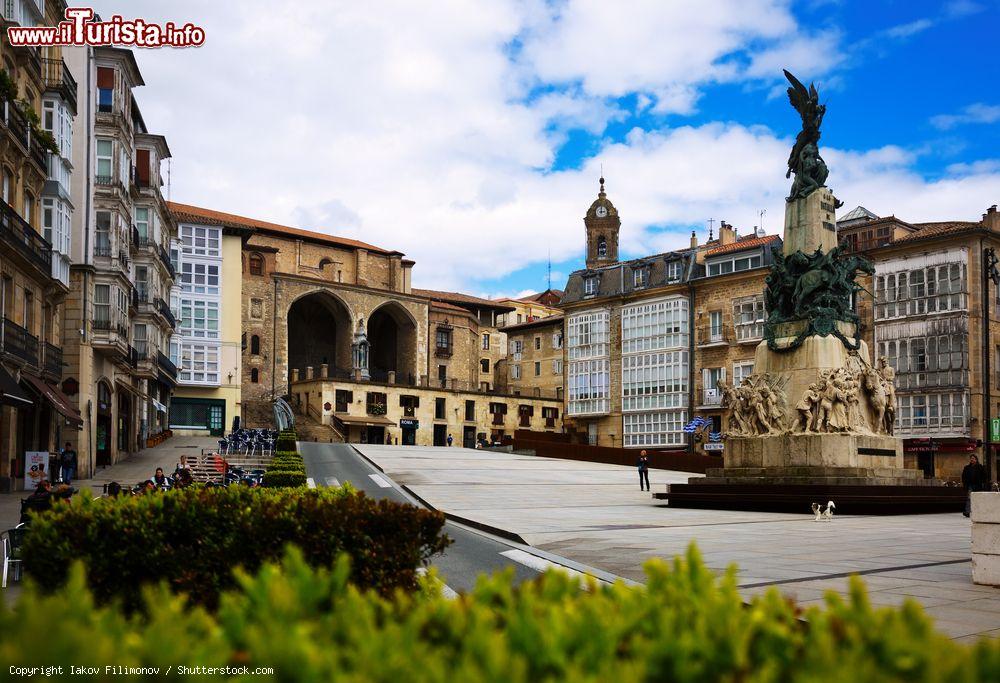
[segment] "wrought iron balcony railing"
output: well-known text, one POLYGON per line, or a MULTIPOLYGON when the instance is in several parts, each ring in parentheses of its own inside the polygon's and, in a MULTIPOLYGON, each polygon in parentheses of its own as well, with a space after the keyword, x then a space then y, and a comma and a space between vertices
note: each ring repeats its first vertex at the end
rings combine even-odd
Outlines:
POLYGON ((43 371, 58 380, 62 376, 63 360, 63 354, 62 349, 48 342, 44 342, 43 346, 44 352, 43 371))
POLYGON ((62 96, 71 106, 75 111, 77 104, 77 83, 63 59, 42 58, 42 63, 45 84, 48 89, 59 91, 62 96))
POLYGON ((32 366, 38 366, 38 339, 24 328, 18 325, 8 318, 3 317, 3 350, 8 353, 19 358, 32 366))
POLYGON ((51 277, 52 267, 52 255, 51 244, 28 224, 8 203, 0 200, 0 241, 16 251, 42 271, 46 277, 51 277))
POLYGON ((176 365, 166 355, 161 352, 158 352, 157 359, 159 366, 167 375, 174 379, 176 379, 178 372, 176 365))

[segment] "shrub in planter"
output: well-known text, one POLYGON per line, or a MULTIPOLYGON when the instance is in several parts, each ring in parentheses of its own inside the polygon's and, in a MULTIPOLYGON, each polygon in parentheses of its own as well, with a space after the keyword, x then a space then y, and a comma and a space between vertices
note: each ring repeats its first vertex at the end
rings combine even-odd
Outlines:
POLYGON ((148 617, 130 619, 114 608, 95 607, 78 566, 66 588, 49 597, 28 586, 12 607, 0 600, 0 663, 3 667, 78 662, 168 667, 179 662, 209 666, 274 667, 274 678, 291 681, 459 682, 593 682, 636 683, 648 681, 711 682, 972 682, 1000 680, 1000 640, 984 639, 974 646, 957 644, 938 632, 917 605, 872 609, 857 578, 849 598, 830 597, 824 607, 801 610, 774 589, 744 605, 736 588, 734 572, 719 580, 692 553, 671 565, 655 560, 646 564, 647 586, 591 586, 583 592, 577 580, 552 572, 514 588, 510 572, 482 578, 470 594, 458 600, 442 598, 429 576, 418 594, 385 597, 352 587, 347 563, 342 557, 332 569, 311 567, 299 554, 290 551, 280 566, 266 564, 253 576, 241 576, 238 588, 224 595, 216 615, 186 605, 165 588, 147 589, 148 617))
POLYGON ((275 451, 295 451, 297 447, 297 436, 295 432, 287 429, 286 431, 280 432, 275 443, 275 451))
POLYGON ((55 590, 66 581, 69 564, 80 558, 86 567, 87 582, 99 602, 120 598, 130 610, 139 605, 138 585, 163 580, 176 592, 188 594, 194 602, 214 607, 221 590, 234 586, 233 569, 243 567, 252 573, 264 562, 280 558, 286 545, 299 547, 309 565, 329 566, 340 553, 346 553, 354 562, 354 578, 359 585, 387 593, 396 588, 412 589, 416 584, 416 569, 451 543, 442 534, 444 515, 405 504, 374 500, 350 489, 255 489, 235 487, 173 490, 153 496, 92 499, 83 495, 34 518, 23 548, 25 570, 46 590, 55 590))

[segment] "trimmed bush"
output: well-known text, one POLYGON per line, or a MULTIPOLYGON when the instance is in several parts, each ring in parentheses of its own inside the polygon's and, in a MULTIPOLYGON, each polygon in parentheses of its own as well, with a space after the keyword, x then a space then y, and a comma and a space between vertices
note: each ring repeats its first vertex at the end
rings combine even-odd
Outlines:
POLYGON ((176 665, 273 667, 273 679, 292 681, 460 682, 590 682, 637 683, 641 681, 716 682, 975 682, 1000 680, 1000 640, 984 639, 974 646, 957 644, 938 632, 915 602, 896 608, 872 609, 859 578, 854 580, 849 598, 828 597, 825 607, 801 610, 774 589, 744 605, 737 591, 734 571, 720 581, 693 554, 671 566, 657 559, 646 564, 647 586, 591 586, 584 592, 577 581, 555 571, 513 588, 511 572, 481 579, 469 595, 457 600, 441 598, 432 576, 422 580, 422 592, 382 597, 349 584, 348 562, 342 557, 332 569, 314 569, 296 552, 290 552, 280 566, 266 565, 254 576, 241 576, 238 589, 224 595, 216 616, 187 606, 164 587, 146 590, 147 617, 129 618, 112 608, 94 607, 83 572, 75 567, 67 587, 49 597, 28 586, 12 608, 0 600, 0 662, 4 668, 80 661, 91 665, 160 666, 176 665))
POLYGON ((279 433, 278 437, 275 443, 275 451, 295 451, 297 447, 297 436, 295 432, 291 430, 287 430, 279 433))
POLYGON ((86 566, 87 582, 99 603, 120 598, 129 610, 139 606, 138 585, 165 580, 175 592, 188 594, 194 602, 214 607, 221 590, 234 586, 233 569, 241 567, 253 572, 264 562, 281 558, 285 545, 299 546, 308 564, 328 567, 341 552, 353 558, 357 584, 383 592, 416 587, 416 569, 451 542, 442 535, 443 514, 385 500, 376 501, 350 489, 256 489, 236 486, 174 490, 151 496, 94 499, 84 495, 33 518, 23 549, 25 570, 48 592, 64 584, 71 561, 81 558, 86 566))
POLYGON ((304 487, 307 483, 307 477, 304 470, 269 470, 264 475, 262 479, 262 486, 266 488, 275 488, 304 487))

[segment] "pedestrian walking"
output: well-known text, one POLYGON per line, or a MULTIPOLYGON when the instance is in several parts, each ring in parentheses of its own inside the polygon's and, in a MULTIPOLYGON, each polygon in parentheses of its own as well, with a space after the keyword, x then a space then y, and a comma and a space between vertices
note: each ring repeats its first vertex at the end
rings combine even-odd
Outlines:
POLYGON ((60 462, 62 482, 67 485, 71 485, 77 469, 78 461, 77 453, 73 448, 71 442, 66 442, 65 446, 60 455, 60 462))
POLYGON ((447 447, 451 447, 453 443, 453 438, 451 434, 448 434, 447 439, 447 447))
POLYGON ((650 486, 648 472, 649 459, 646 450, 641 450, 637 463, 637 467, 639 475, 640 485, 640 490, 650 491, 650 486))
POLYGON ((971 493, 973 492, 986 490, 987 480, 987 475, 985 469, 976 456, 971 454, 969 464, 964 467, 962 473, 962 482, 967 494, 966 506, 963 515, 969 517, 971 513, 971 493))

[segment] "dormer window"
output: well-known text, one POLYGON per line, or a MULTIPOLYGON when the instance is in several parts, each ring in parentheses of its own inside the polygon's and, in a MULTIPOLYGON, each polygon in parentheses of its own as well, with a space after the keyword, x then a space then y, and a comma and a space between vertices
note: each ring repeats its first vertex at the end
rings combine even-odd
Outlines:
POLYGON ((597 252, 598 258, 607 258, 607 242, 605 236, 599 236, 597 242, 597 252))
POLYGON ((668 282, 675 282, 681 280, 682 262, 678 260, 667 263, 667 278, 668 282))
POLYGON ((587 296, 591 296, 596 295, 598 288, 598 276, 591 276, 584 279, 584 294, 587 296))
POLYGON ((649 269, 645 266, 635 267, 633 271, 633 282, 634 288, 639 289, 644 288, 648 285, 649 279, 649 269))

